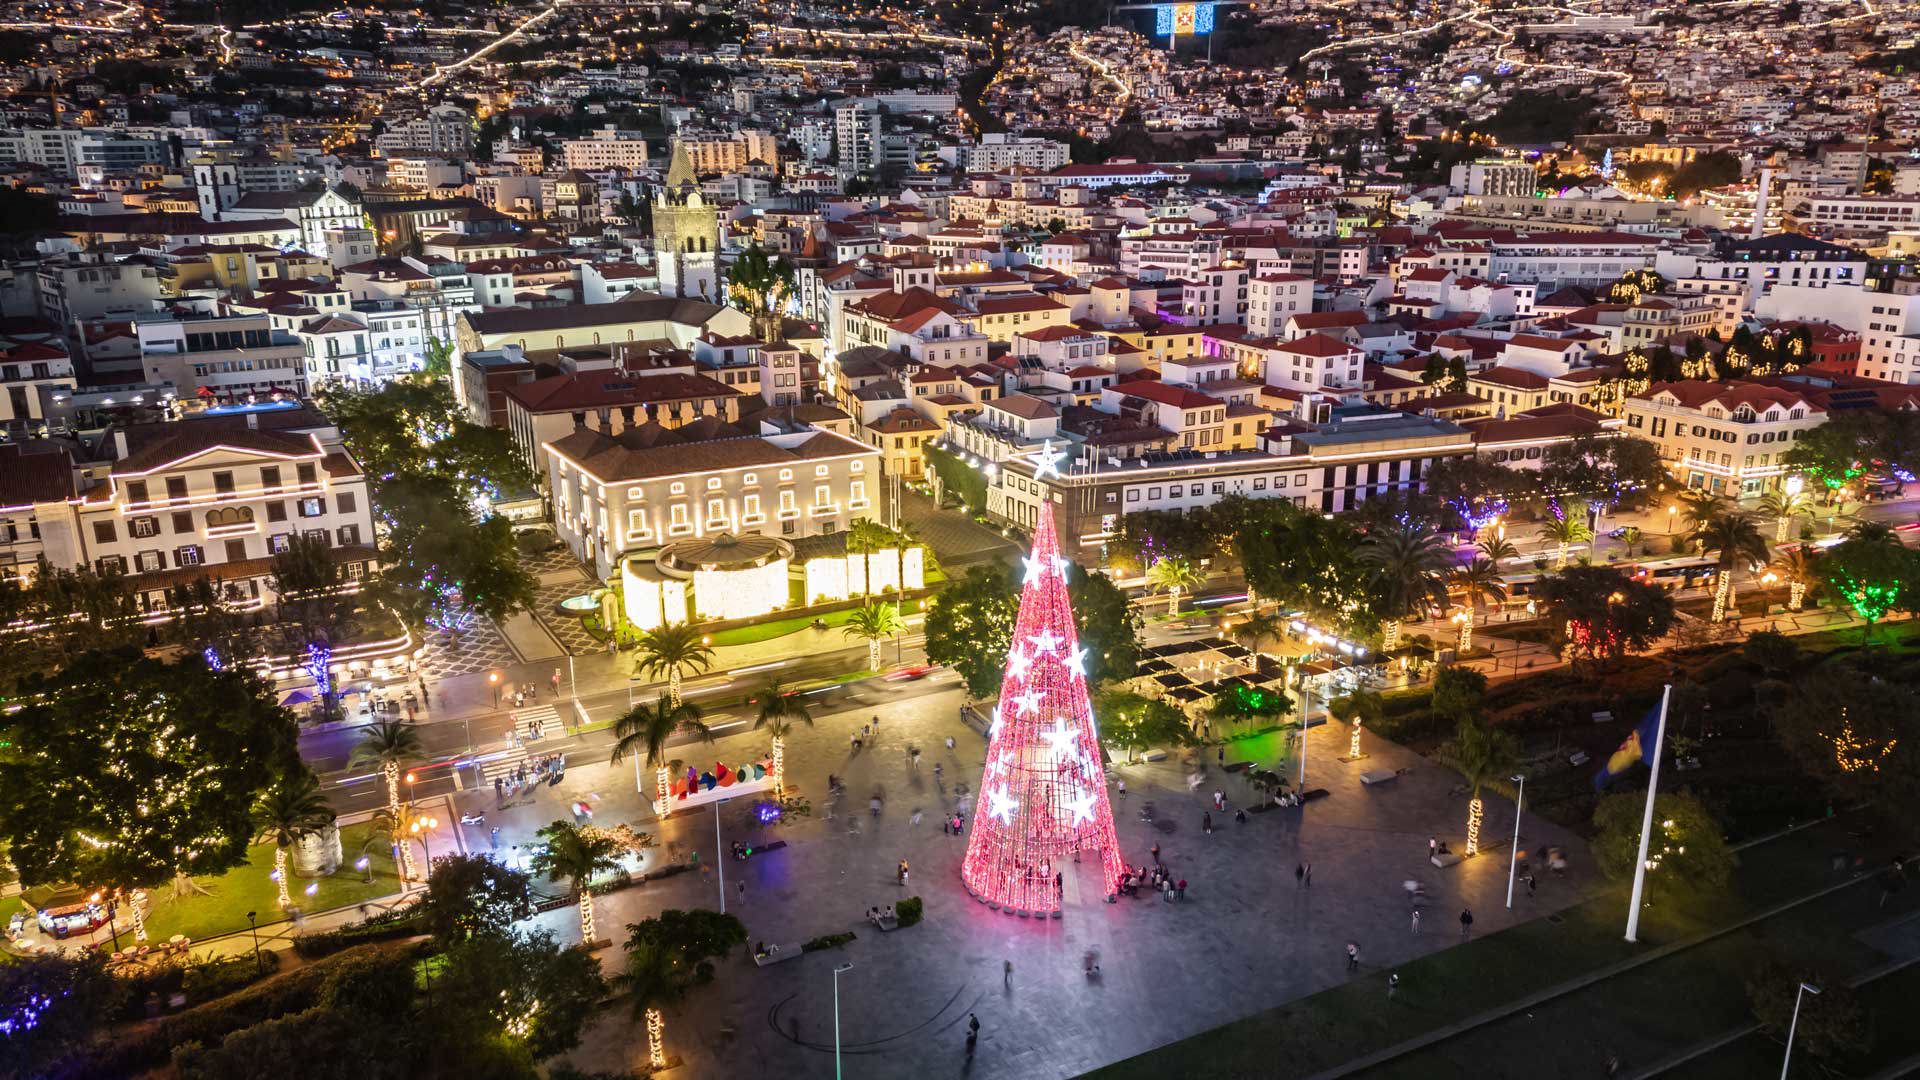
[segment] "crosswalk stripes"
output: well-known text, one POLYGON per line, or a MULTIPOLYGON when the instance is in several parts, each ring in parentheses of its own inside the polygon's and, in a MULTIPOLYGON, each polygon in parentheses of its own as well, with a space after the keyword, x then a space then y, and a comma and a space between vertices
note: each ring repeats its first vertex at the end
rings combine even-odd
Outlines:
POLYGON ((554 705, 544 705, 517 710, 512 713, 514 729, 522 741, 537 741, 543 737, 552 737, 564 733, 564 727, 557 709, 554 705))

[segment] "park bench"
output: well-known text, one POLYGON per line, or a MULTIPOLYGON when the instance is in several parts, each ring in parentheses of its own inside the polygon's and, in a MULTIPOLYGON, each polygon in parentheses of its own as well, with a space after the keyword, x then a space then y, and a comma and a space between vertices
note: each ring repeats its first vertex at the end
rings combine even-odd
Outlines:
POLYGON ((764 967, 801 957, 804 951, 802 944, 797 942, 785 945, 776 945, 764 952, 755 952, 754 961, 757 966, 764 967))
POLYGON ((1390 769, 1374 769, 1362 773, 1360 779, 1363 785, 1370 786, 1386 783, 1397 779, 1398 773, 1390 769))
POLYGON ((1438 868, 1447 868, 1459 864, 1462 860, 1462 856, 1452 852, 1437 852, 1429 857, 1431 864, 1438 868))
POLYGON ((1612 712, 1603 710, 1592 713, 1592 719, 1595 724, 1608 724, 1613 722, 1615 718, 1612 712))

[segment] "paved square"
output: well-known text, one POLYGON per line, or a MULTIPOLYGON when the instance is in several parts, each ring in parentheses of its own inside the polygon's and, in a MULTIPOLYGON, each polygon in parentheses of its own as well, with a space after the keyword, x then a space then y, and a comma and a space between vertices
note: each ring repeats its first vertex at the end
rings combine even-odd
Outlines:
MULTIPOLYGON (((793 945, 818 935, 852 929, 859 937, 847 947, 760 969, 742 951, 722 963, 719 978, 668 1015, 667 1039, 687 1065, 675 1075, 826 1075, 832 1048, 832 968, 853 961, 839 985, 847 1076, 1068 1077, 1346 980, 1345 943, 1358 942, 1366 971, 1460 944, 1459 911, 1471 906, 1479 934, 1573 903, 1591 873, 1582 843, 1539 819, 1527 819, 1522 845, 1559 844, 1574 852, 1568 876, 1542 881, 1539 896, 1503 910, 1511 804, 1489 796, 1485 825, 1491 852, 1447 871, 1426 863, 1429 834, 1459 846, 1467 812, 1456 774, 1368 736, 1366 761, 1342 764, 1347 732, 1331 725, 1312 730, 1307 779, 1331 794, 1303 809, 1268 810, 1236 825, 1231 808, 1255 797, 1244 780, 1217 768, 1210 747, 1198 787, 1189 790, 1189 766, 1172 761, 1118 767, 1130 793, 1114 805, 1127 860, 1142 865, 1157 840, 1165 862, 1190 885, 1185 902, 1168 904, 1146 895, 1103 904, 1092 860, 1067 875, 1067 914, 1060 920, 1013 919, 968 898, 957 877, 966 840, 942 834, 938 816, 957 799, 956 785, 977 785, 984 740, 957 720, 960 691, 917 684, 867 683, 865 707, 820 718, 789 741, 788 760, 813 803, 812 815, 772 828, 752 827, 746 806, 725 806, 718 816, 724 841, 784 838, 791 846, 744 862, 724 861, 728 909, 744 919, 752 940, 793 945), (921 925, 883 934, 862 921, 866 908, 923 896, 927 913, 921 925), (1401 881, 1424 881, 1431 897, 1416 935, 1401 881), (829 818, 822 796, 828 771, 846 779, 848 796, 829 818), (851 752, 848 735, 875 714, 881 734, 866 750, 851 752), (972 1066, 964 1061, 965 1022, 971 1012, 983 1025, 972 1066), (1231 803, 1206 836, 1200 822, 1217 788, 1231 803), (1359 773, 1380 768, 1408 770, 1391 783, 1363 788, 1359 773), (1082 967, 1089 949, 1098 951, 1101 972, 1090 979, 1082 967), (895 865, 910 859, 911 887, 896 884, 895 865), (1312 862, 1311 887, 1296 886, 1294 869, 1312 862), (1139 820, 1146 801, 1156 804, 1159 828, 1139 820), (882 795, 882 814, 870 816, 867 799, 882 795), (919 767, 910 765, 909 746, 922 748, 919 767)), ((586 797, 602 822, 633 820, 660 835, 678 856, 697 849, 707 870, 648 883, 601 899, 602 926, 614 928, 667 907, 717 907, 715 812, 701 807, 655 825, 642 810, 630 765, 611 770, 575 755, 564 783, 491 818, 516 839, 561 814, 569 801, 586 797)), ((599 1020, 573 1061, 588 1069, 625 1070, 642 1060, 645 1038, 621 1012, 599 1020)), ((764 747, 764 736, 740 728, 714 747, 682 747, 690 762, 764 747)), ((574 918, 565 911, 542 917, 564 939, 574 918)), ((624 960, 616 947, 599 955, 613 972, 624 960)), ((491 808, 491 791, 462 796, 491 808)))

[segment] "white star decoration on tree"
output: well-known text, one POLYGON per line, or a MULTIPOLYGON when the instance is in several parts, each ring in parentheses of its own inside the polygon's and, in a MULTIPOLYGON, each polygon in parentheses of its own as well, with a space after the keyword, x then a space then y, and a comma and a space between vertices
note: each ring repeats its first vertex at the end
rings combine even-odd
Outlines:
POLYGON ((1006 676, 1012 678, 1023 678, 1034 658, 1016 648, 1009 652, 1006 676))
POLYGON ((1003 787, 995 790, 989 794, 990 804, 989 815, 998 818, 1002 824, 1010 824, 1012 815, 1019 805, 1018 800, 1010 796, 1003 787))
POLYGON ((1034 556, 1027 556, 1022 558, 1027 568, 1024 584, 1031 584, 1045 575, 1050 568, 1059 574, 1063 580, 1066 579, 1068 560, 1061 556, 1054 556, 1050 561, 1040 559, 1034 556))
POLYGON ((1029 715, 1034 712, 1041 698, 1041 693, 1029 688, 1011 702, 1016 707, 1017 715, 1029 715))
POLYGON ((1093 811, 1097 796, 1091 789, 1080 789, 1073 798, 1068 801, 1067 805, 1073 815, 1073 824, 1077 825, 1093 821, 1093 811))
POLYGON ((1086 674, 1086 660, 1089 654, 1089 648, 1079 648, 1067 664, 1073 672, 1084 678, 1086 674))
POLYGON ((992 721, 989 728, 988 735, 989 739, 997 737, 1003 725, 1003 721, 1000 710, 997 706, 993 710, 992 717, 992 721))
POLYGON ((1036 653, 1051 652, 1063 643, 1063 639, 1049 628, 1029 636, 1029 640, 1036 653))
POLYGON ((1078 748, 1075 742, 1075 732, 1065 725, 1064 721, 1057 721, 1051 729, 1039 733, 1039 737, 1047 742, 1056 758, 1077 758, 1078 748))

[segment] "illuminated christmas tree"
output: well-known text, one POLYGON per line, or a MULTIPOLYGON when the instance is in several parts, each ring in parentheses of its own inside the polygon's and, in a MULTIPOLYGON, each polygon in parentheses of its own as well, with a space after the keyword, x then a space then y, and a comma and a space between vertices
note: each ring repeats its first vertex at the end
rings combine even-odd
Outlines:
POLYGON ((980 901, 1013 914, 1058 915, 1062 904, 1056 879, 1082 850, 1093 853, 1101 865, 1103 895, 1115 892, 1123 870, 1085 676, 1086 650, 1079 648, 1066 583, 1067 560, 1060 556, 1051 514, 1042 513, 1031 553, 990 740, 962 877, 967 889, 980 901))

